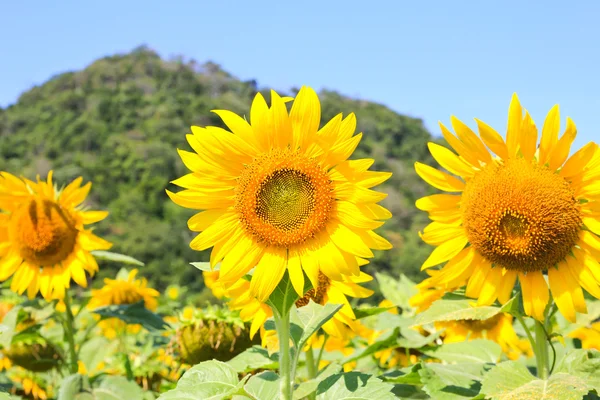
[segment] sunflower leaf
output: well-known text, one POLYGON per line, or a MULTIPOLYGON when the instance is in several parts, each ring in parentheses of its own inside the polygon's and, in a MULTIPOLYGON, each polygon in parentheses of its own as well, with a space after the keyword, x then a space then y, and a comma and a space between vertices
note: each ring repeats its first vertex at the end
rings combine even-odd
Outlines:
POLYGON ((431 396, 431 398, 442 400, 451 400, 472 399, 479 395, 483 375, 486 370, 486 364, 480 363, 440 364, 435 363, 427 363, 418 371, 424 386, 424 391, 431 396))
POLYGON ((467 320, 483 320, 491 318, 501 312, 500 307, 486 306, 475 307, 472 300, 449 300, 441 299, 436 301, 426 310, 415 317, 414 322, 412 326, 416 326, 428 324, 439 321, 467 320))
POLYGON ((431 357, 436 358, 448 362, 466 363, 470 362, 481 363, 493 363, 497 362, 501 355, 501 347, 494 341, 482 339, 477 339, 470 341, 444 344, 438 347, 422 350, 423 353, 431 357))
POLYGON ((580 378, 584 380, 590 390, 595 390, 600 395, 600 351, 593 349, 577 349, 566 354, 557 366, 555 372, 563 372, 580 378))
POLYGON ((334 399, 339 400, 373 400, 371 399, 391 400, 396 398, 392 391, 394 387, 392 384, 384 382, 374 376, 359 372, 349 372, 347 373, 341 373, 329 376, 318 385, 317 390, 317 399, 320 400, 334 399))
POLYGON ((128 324, 139 324, 150 331, 157 330, 162 330, 168 328, 169 326, 160 316, 145 308, 143 299, 141 301, 132 304, 112 305, 96 309, 91 311, 101 316, 102 319, 117 318, 128 324))
POLYGON ((339 364, 335 363, 331 363, 321 371, 319 373, 316 377, 310 380, 303 382, 294 390, 294 394, 293 396, 294 400, 298 400, 307 398, 310 394, 314 393, 317 389, 319 384, 324 380, 332 375, 340 373, 342 368, 339 364))
POLYGON ((384 297, 395 305, 405 310, 408 310, 412 308, 409 304, 409 299, 414 295, 418 293, 414 282, 413 282, 403 274, 401 274, 398 280, 397 280, 386 274, 381 273, 377 273, 376 278, 379 283, 380 289, 384 297))
POLYGON ((549 379, 545 380, 538 379, 531 374, 525 365, 512 361, 507 361, 499 364, 491 369, 484 377, 482 383, 481 392, 485 394, 487 398, 494 400, 525 399, 560 400, 581 400, 589 391, 585 381, 579 377, 561 372, 553 374, 549 379))
POLYGON ((277 286, 272 293, 266 303, 272 308, 275 308, 281 316, 287 315, 290 310, 299 297, 294 289, 287 272, 286 272, 277 286))
POLYGON ((243 392, 243 387, 250 374, 240 381, 237 373, 229 364, 214 360, 198 364, 185 372, 178 382, 176 388, 162 394, 157 400, 178 400, 182 399, 195 400, 222 400, 230 398, 232 395, 243 392))
POLYGON ((236 372, 240 373, 244 373, 258 369, 275 369, 278 365, 277 357, 273 355, 269 355, 268 350, 260 346, 254 346, 239 354, 227 362, 227 364, 233 367, 236 372))
POLYGON ((211 267, 210 262, 192 262, 190 264, 199 270, 204 272, 208 272, 219 271, 220 269, 220 263, 216 264, 214 267, 211 267))
POLYGON ((385 333, 378 337, 376 341, 365 348, 339 361, 341 365, 357 360, 375 353, 379 351, 395 347, 397 347, 398 336, 399 334, 399 328, 396 328, 385 333))
POLYGON ((144 266, 144 263, 132 257, 125 255, 117 253, 101 250, 95 250, 90 253, 96 258, 102 260, 110 261, 119 263, 140 266, 144 266))
POLYGON ((295 344, 297 349, 302 349, 310 337, 315 333, 342 308, 342 304, 326 304, 322 306, 309 299, 309 304, 299 308, 293 308, 291 312, 291 337, 295 344))
POLYGON ((12 340, 16 333, 15 331, 21 306, 15 306, 5 315, 0 326, 0 346, 6 348, 10 347, 12 340))
POLYGON ((370 307, 368 308, 354 308, 353 311, 357 320, 376 315, 395 309, 397 307, 370 307))
POLYGON ((279 398, 280 377, 274 371, 264 371, 251 377, 243 388, 250 395, 257 399, 264 400, 278 400, 279 398))

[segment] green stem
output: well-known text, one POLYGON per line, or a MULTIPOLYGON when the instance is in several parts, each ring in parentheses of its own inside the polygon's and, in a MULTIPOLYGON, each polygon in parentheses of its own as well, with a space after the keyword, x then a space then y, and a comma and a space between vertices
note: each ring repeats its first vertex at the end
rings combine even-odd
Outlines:
MULTIPOLYGON (((315 361, 312 347, 310 345, 309 347, 305 353, 306 357, 306 362, 308 373, 308 379, 314 379, 317 375, 317 370, 318 366, 315 363, 315 361)), ((316 398, 316 393, 312 393, 312 394, 308 396, 309 400, 315 400, 316 398)))
POLYGON ((537 374, 540 379, 547 379, 549 375, 549 370, 548 341, 543 324, 535 319, 535 324, 536 348, 536 352, 537 374))
POLYGON ((318 370, 326 344, 329 337, 330 336, 326 333, 324 333, 324 338, 323 343, 320 349, 315 363, 317 370, 318 370))
POLYGON ((68 289, 65 294, 64 301, 66 310, 65 333, 69 346, 70 359, 69 360, 69 370, 71 374, 76 374, 78 371, 78 358, 76 348, 74 334, 75 336, 74 322, 74 318, 71 306, 70 294, 69 294, 68 289))
POLYGON ((277 310, 273 309, 274 320, 278 336, 279 344, 279 361, 280 383, 280 400, 292 400, 292 393, 293 391, 291 369, 291 360, 290 356, 291 350, 289 345, 290 339, 290 316, 288 311, 283 316, 278 314, 277 310))
POLYGON ((532 347, 532 349, 537 355, 536 348, 536 342, 532 335, 531 331, 530 330, 527 326, 522 316, 520 315, 516 315, 516 317, 519 322, 522 326, 526 333, 532 347))

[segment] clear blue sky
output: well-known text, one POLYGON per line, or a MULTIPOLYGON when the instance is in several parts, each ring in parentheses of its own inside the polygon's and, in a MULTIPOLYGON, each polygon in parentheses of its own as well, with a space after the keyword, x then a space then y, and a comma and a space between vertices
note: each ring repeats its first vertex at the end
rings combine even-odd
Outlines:
POLYGON ((283 90, 302 85, 339 90, 345 94, 383 103, 399 112, 422 118, 432 133, 439 135, 438 120, 448 122, 453 113, 473 127, 475 116, 504 132, 510 95, 516 91, 540 128, 548 108, 558 102, 561 106, 563 126, 566 115, 573 118, 579 130, 578 146, 590 140, 600 141, 600 129, 597 118, 600 107, 600 22, 600 3, 595 1, 391 1, 224 1, 31 1, 6 1, 0 9, 0 107, 15 103, 20 93, 60 72, 81 69, 98 57, 128 50, 145 43, 165 57, 181 54, 199 61, 213 60, 241 79, 256 78, 261 86, 283 90))

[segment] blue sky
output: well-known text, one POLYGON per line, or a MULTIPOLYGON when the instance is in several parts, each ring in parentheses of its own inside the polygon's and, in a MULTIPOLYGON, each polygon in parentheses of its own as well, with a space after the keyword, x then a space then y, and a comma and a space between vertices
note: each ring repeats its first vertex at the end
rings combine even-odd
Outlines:
POLYGON ((578 146, 590 140, 600 141, 600 132, 596 119, 600 105, 599 2, 590 1, 569 2, 555 1, 315 1, 287 2, 265 1, 105 1, 97 2, 63 1, 24 1, 3 3, 0 19, 0 107, 16 102, 20 93, 58 73, 82 68, 101 56, 130 50, 144 43, 166 57, 181 54, 199 61, 213 60, 241 79, 256 78, 261 86, 283 90, 302 85, 339 90, 345 94, 383 103, 399 112, 422 118, 432 133, 439 135, 438 120, 448 122, 453 113, 473 127, 473 117, 481 118, 503 133, 511 94, 516 91, 540 128, 549 107, 556 103, 561 104, 561 119, 571 116, 578 126, 578 146))

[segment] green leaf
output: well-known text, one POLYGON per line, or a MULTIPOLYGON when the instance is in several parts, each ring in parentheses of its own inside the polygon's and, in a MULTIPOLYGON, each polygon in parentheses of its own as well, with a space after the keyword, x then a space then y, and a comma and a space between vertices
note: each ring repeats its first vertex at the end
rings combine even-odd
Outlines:
POLYGON ((343 307, 339 304, 332 304, 328 303, 322 306, 309 299, 308 304, 300 308, 293 308, 290 315, 291 323, 291 337, 295 344, 297 349, 302 349, 310 337, 316 332, 343 307))
POLYGON ((325 379, 318 385, 317 392, 317 400, 371 400, 375 399, 382 400, 391 400, 396 399, 395 395, 392 393, 393 385, 385 382, 371 375, 358 372, 350 372, 346 373, 333 375, 325 379))
POLYGON ((272 293, 266 303, 273 308, 282 316, 287 314, 290 310, 299 297, 293 287, 288 275, 287 270, 282 279, 278 285, 272 293))
POLYGON ((483 378, 481 392, 485 394, 487 398, 494 400, 506 400, 525 399, 548 400, 579 400, 589 391, 584 380, 578 377, 564 373, 555 373, 547 380, 538 379, 531 374, 525 365, 512 361, 507 361, 497 365, 488 372, 483 378))
POLYGON ((438 347, 430 349, 423 349, 422 352, 431 357, 439 359, 446 362, 467 363, 471 362, 476 363, 496 363, 501 355, 501 346, 492 341, 483 339, 477 339, 470 341, 444 344, 438 347))
POLYGON ((191 262, 193 263, 189 263, 196 268, 201 271, 207 272, 218 271, 220 270, 220 263, 217 263, 214 267, 211 267, 210 262, 191 262))
POLYGON ((556 367, 555 372, 563 372, 580 378, 585 381, 590 390, 594 390, 600 395, 600 351, 593 349, 579 349, 574 351, 567 353, 556 367))
POLYGON ((268 350, 260 346, 253 346, 233 358, 227 362, 237 373, 244 373, 258 369, 276 369, 278 366, 278 360, 275 354, 269 356, 268 350))
POLYGON ((398 338, 399 330, 398 328, 383 334, 373 343, 365 348, 358 351, 338 362, 343 365, 350 362, 355 361, 362 358, 370 355, 382 350, 388 349, 393 347, 397 347, 397 342, 398 338))
POLYGON ((114 305, 103 307, 93 310, 93 312, 100 315, 102 319, 117 318, 128 324, 139 324, 150 331, 155 330, 162 330, 168 328, 169 326, 160 316, 145 308, 143 300, 133 304, 114 305))
POLYGON ((400 347, 415 349, 428 345, 434 342, 436 339, 440 337, 443 332, 442 331, 438 331, 428 336, 423 336, 417 331, 413 329, 409 328, 400 328, 400 336, 397 341, 397 345, 400 347))
POLYGON ((93 374, 98 364, 104 360, 106 355, 115 350, 118 345, 118 341, 110 341, 101 336, 95 336, 83 343, 79 351, 79 360, 81 360, 89 373, 93 374))
POLYGON ((376 315, 383 313, 395 308, 396 307, 370 307, 368 308, 357 308, 353 309, 353 311, 357 320, 376 315))
POLYGON ((386 274, 381 273, 377 273, 376 278, 379 284, 382 293, 386 299, 390 301, 395 305, 405 310, 411 309, 409 302, 411 297, 418 293, 414 282, 413 282, 403 274, 401 274, 398 280, 397 280, 386 274))
POLYGON ((110 261, 125 264, 140 266, 144 266, 144 263, 132 257, 125 255, 117 253, 106 251, 100 250, 91 251, 91 253, 96 259, 110 261))
POLYGON ((134 381, 130 381, 121 376, 107 376, 101 379, 99 386, 93 389, 94 400, 111 400, 142 399, 144 396, 144 391, 134 381))
POLYGON ((340 373, 342 369, 341 365, 336 363, 332 363, 327 365, 323 370, 319 372, 318 376, 310 380, 306 381, 302 383, 294 390, 294 394, 293 396, 294 400, 300 400, 305 398, 316 391, 320 383, 324 380, 333 375, 340 373))
POLYGON ((161 395, 157 400, 218 400, 227 399, 241 390, 244 386, 245 380, 239 381, 237 373, 232 367, 225 363, 214 360, 200 363, 193 367, 184 374, 179 381, 176 388, 161 395))
POLYGON ((471 399, 479 394, 481 386, 480 382, 486 369, 484 364, 469 363, 457 364, 451 364, 425 363, 419 373, 422 382, 424 386, 423 390, 430 395, 432 399, 441 400, 462 400, 471 399))
POLYGON ((279 400, 280 377, 275 372, 271 371, 265 371, 250 378, 244 387, 244 390, 250 395, 257 399, 264 400, 279 400))
POLYGON ((91 392, 91 387, 87 376, 79 374, 75 374, 66 377, 62 380, 58 394, 58 400, 84 400, 93 399, 91 392))
POLYGON ((422 363, 418 363, 411 366, 391 371, 384 374, 380 378, 387 382, 398 384, 421 385, 421 376, 418 372, 423 368, 422 363))
POLYGON ((15 335, 15 333, 18 317, 21 307, 19 306, 14 306, 4 317, 0 326, 0 345, 5 348, 10 347, 12 340, 15 335))
POLYGON ((523 314, 521 310, 522 310, 521 302, 520 301, 521 297, 519 293, 517 295, 511 298, 508 302, 503 305, 502 306, 500 310, 501 312, 510 314, 516 317, 518 316, 522 316, 523 314))
POLYGON ((441 299, 436 301, 426 310, 416 316, 413 327, 432 323, 438 321, 471 320, 484 320, 492 317, 496 315, 500 312, 500 308, 491 306, 475 307, 471 305, 474 301, 470 300, 449 300, 441 299))
POLYGON ((4 392, 0 392, 0 400, 8 400, 15 399, 8 394, 9 393, 4 392))

